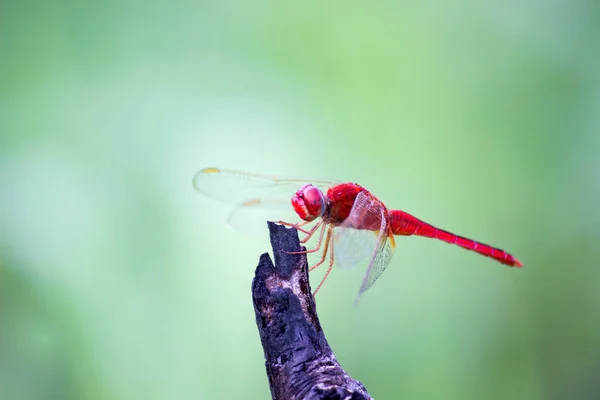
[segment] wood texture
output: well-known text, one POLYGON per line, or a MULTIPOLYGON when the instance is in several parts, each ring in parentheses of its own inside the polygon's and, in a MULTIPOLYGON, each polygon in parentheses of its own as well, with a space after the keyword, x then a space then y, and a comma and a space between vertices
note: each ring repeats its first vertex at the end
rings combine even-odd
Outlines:
POLYGON ((358 400, 371 398, 363 385, 348 375, 340 366, 326 340, 317 315, 316 308, 309 284, 306 254, 289 254, 285 252, 301 251, 297 230, 268 222, 275 262, 274 266, 268 253, 261 255, 252 285, 252 291, 256 320, 265 356, 265 362, 272 398, 277 400, 290 399, 347 399, 358 400))

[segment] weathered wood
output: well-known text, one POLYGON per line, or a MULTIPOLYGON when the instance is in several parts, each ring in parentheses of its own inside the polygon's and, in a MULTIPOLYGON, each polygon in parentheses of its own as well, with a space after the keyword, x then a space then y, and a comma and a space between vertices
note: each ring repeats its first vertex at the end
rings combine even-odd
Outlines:
POLYGON ((256 320, 265 356, 265 363, 272 396, 275 400, 294 399, 340 399, 358 400, 371 398, 364 386, 358 381, 351 378, 340 366, 326 340, 318 319, 316 308, 309 284, 306 254, 291 254, 285 253, 304 249, 300 244, 297 231, 274 223, 269 222, 271 241, 275 262, 275 267, 268 253, 261 255, 252 285, 252 291, 256 320))

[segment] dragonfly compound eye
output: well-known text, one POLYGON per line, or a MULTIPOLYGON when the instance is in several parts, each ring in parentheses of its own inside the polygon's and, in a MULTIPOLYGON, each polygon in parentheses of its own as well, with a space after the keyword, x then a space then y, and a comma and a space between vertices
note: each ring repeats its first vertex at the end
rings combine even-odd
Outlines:
POLYGON ((301 219, 307 221, 311 221, 320 216, 325 212, 325 199, 323 194, 320 189, 310 184, 307 184, 300 188, 292 199, 292 204, 294 209, 301 219))

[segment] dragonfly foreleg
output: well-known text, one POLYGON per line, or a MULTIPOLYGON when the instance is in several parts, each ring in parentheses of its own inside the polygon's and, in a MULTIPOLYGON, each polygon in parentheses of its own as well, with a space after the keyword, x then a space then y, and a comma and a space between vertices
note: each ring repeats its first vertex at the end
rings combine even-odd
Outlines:
POLYGON ((303 233, 308 235, 309 233, 314 231, 314 227, 309 231, 306 230, 301 228, 303 226, 311 222, 312 221, 304 221, 296 223, 291 223, 279 220, 280 221, 275 221, 275 223, 294 228, 303 233))
POLYGON ((300 242, 303 243, 311 237, 320 225, 322 228, 317 241, 316 247, 310 250, 306 250, 294 252, 287 252, 286 250, 286 253, 291 254, 305 254, 317 252, 321 247, 321 245, 325 230, 325 226, 323 222, 319 222, 312 230, 311 228, 310 236, 308 236, 303 240, 300 242))
MULTIPOLYGON (((301 240, 300 239, 300 243, 305 243, 311 238, 318 228, 322 226, 324 222, 321 220, 310 229, 310 231, 306 232, 306 236, 301 240)), ((320 246, 320 242, 322 239, 324 230, 323 229, 320 235, 319 242, 318 246, 319 244, 320 246)))

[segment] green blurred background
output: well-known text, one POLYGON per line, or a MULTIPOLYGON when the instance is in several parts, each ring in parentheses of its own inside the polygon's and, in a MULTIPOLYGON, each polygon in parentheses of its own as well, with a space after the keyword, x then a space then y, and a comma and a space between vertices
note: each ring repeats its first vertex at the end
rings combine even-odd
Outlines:
POLYGON ((591 1, 319 2, 116 2, 8 0, 0 3, 0 399, 262 399, 270 397, 251 301, 250 284, 260 254, 270 247, 226 228, 230 206, 199 196, 190 185, 193 174, 202 167, 217 166, 274 174, 312 176, 355 181, 369 188, 391 207, 402 209, 444 228, 509 250, 526 264, 520 271, 444 244, 420 238, 398 238, 396 255, 380 280, 352 307, 364 271, 335 270, 317 298, 322 325, 340 363, 378 399, 596 399, 600 394, 600 212, 600 3, 591 1))

